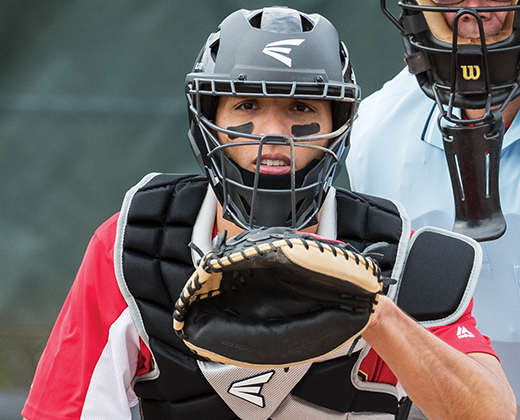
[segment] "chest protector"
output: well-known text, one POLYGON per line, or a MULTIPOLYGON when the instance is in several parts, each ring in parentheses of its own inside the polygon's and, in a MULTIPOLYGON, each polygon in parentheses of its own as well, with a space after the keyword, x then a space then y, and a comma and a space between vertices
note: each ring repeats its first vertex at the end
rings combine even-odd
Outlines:
MULTIPOLYGON (((193 228, 206 194, 208 185, 205 177, 194 175, 150 174, 127 194, 120 216, 116 246, 116 274, 120 263, 119 281, 122 292, 131 310, 141 337, 153 354, 153 371, 135 380, 134 389, 140 399, 142 416, 146 419, 227 420, 240 418, 224 400, 235 399, 260 410, 246 415, 247 419, 284 419, 283 410, 277 408, 290 399, 302 407, 301 416, 313 410, 312 418, 346 418, 349 412, 374 412, 395 414, 398 407, 397 391, 391 385, 362 382, 357 374, 361 360, 366 354, 367 347, 324 361, 290 369, 303 369, 292 382, 282 381, 288 389, 283 402, 277 404, 272 413, 260 414, 268 404, 267 382, 272 381, 277 374, 287 373, 287 369, 260 372, 247 378, 239 376, 241 369, 198 360, 175 334, 172 327, 172 315, 175 301, 194 269, 191 252, 187 244, 191 241, 193 228), (227 376, 235 380, 219 386, 219 372, 227 369, 227 376), (265 400, 261 392, 265 386, 265 400)), ((402 265, 402 243, 408 244, 409 225, 397 206, 392 202, 337 189, 337 239, 348 242, 361 252, 375 243, 385 242, 389 244, 377 259, 385 276, 393 276, 396 265, 402 265)))

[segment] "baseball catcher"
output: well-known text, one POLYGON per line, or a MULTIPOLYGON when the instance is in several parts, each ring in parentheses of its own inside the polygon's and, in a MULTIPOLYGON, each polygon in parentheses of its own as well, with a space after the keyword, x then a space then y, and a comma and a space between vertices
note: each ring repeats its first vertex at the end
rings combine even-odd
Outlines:
MULTIPOLYGON (((461 266, 458 250, 431 240, 436 234, 411 237, 410 221, 400 203, 332 187, 349 149, 350 132, 360 97, 346 46, 341 42, 333 25, 320 14, 308 14, 282 6, 255 10, 238 10, 223 20, 217 32, 211 33, 186 81, 190 145, 204 174, 148 174, 126 194, 121 211, 98 229, 87 250, 76 281, 42 357, 22 416, 30 420, 46 418, 131 420, 130 407, 139 403, 142 419, 224 420, 363 419, 394 419, 403 413, 398 384, 430 418, 491 418, 495 406, 505 407, 509 401, 496 357, 473 323, 467 278, 454 276, 451 261, 461 266), (431 326, 442 330, 429 332, 409 316, 420 315, 421 322, 431 322, 435 307, 453 294, 458 296, 431 326), (436 286, 441 279, 460 284, 455 293, 436 286), (458 329, 473 337, 457 340, 458 329), (404 313, 418 301, 420 311, 404 313), (399 283, 385 285, 385 278, 399 279, 399 283), (446 251, 446 258, 439 260, 439 250, 446 251), (423 302, 434 303, 426 311, 423 302)), ((478 276, 474 262, 478 247, 468 249, 466 272, 478 276)))

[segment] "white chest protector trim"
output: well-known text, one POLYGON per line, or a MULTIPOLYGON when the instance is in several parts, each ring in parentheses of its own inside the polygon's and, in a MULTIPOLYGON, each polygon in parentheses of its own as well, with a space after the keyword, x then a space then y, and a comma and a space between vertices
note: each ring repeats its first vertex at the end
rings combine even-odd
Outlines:
MULTIPOLYGON (((114 269, 119 288, 124 298, 127 303, 133 318, 140 337, 149 348, 151 348, 149 337, 144 326, 144 323, 136 301, 128 288, 124 274, 123 265, 123 244, 125 231, 127 224, 128 216, 133 197, 140 188, 145 185, 161 173, 150 173, 141 179, 140 182, 130 189, 125 195, 117 225, 117 232, 114 247, 114 269)), ((133 379, 133 383, 145 380, 152 380, 158 377, 160 373, 154 354, 152 352, 152 357, 153 361, 151 370, 143 375, 133 379)))

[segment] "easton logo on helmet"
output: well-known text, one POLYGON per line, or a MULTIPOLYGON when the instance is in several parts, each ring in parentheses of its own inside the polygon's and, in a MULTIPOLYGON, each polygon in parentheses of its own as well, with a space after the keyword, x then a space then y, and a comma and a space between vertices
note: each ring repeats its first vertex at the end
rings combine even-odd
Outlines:
POLYGON ((289 67, 293 66, 292 65, 292 59, 286 56, 292 51, 292 48, 289 48, 289 46, 298 46, 302 44, 306 39, 287 39, 289 40, 284 40, 272 42, 266 45, 262 51, 262 53, 266 54, 274 58, 289 67))

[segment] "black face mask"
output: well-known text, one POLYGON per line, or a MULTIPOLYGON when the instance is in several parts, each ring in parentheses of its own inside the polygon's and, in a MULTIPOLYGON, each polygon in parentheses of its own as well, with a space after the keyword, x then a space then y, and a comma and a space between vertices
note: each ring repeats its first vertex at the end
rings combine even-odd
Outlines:
MULTIPOLYGON (((258 187, 260 189, 285 190, 291 189, 291 172, 283 175, 273 175, 259 174, 258 187)), ((321 160, 313 159, 307 166, 295 172, 295 187, 297 188, 301 187, 306 176, 321 160)), ((254 185, 255 173, 247 170, 243 168, 235 162, 232 161, 241 174, 244 185, 252 188, 254 185)))

